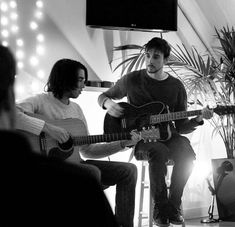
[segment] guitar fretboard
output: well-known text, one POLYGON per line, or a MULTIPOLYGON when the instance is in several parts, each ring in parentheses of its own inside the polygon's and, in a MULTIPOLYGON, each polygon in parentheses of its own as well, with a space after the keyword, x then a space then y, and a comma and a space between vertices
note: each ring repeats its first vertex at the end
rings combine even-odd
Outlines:
POLYGON ((109 142, 121 140, 127 140, 131 139, 131 137, 130 133, 114 133, 112 134, 95 135, 87 136, 83 136, 75 137, 73 138, 74 142, 74 145, 78 146, 79 145, 92 144, 94 143, 109 142))
POLYGON ((200 110, 194 110, 192 111, 185 111, 169 113, 156 115, 151 115, 150 118, 150 124, 154 124, 162 122, 167 122, 167 121, 183 119, 188 117, 193 116, 200 115, 202 111, 200 110))

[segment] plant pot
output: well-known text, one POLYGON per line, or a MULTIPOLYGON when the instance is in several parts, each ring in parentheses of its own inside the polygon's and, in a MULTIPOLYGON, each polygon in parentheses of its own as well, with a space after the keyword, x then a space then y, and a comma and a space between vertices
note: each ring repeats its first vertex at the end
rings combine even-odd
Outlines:
POLYGON ((235 221, 235 159, 221 158, 223 159, 212 159, 213 178, 214 184, 215 193, 219 218, 220 220, 227 221, 235 221))

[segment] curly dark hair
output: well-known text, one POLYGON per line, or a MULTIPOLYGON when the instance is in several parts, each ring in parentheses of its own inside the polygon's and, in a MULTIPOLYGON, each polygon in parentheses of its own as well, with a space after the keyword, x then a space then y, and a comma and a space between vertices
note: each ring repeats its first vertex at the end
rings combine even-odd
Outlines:
POLYGON ((164 58, 168 58, 170 56, 171 48, 167 41, 163 39, 158 37, 153 37, 155 38, 152 38, 149 42, 144 45, 145 52, 146 51, 147 51, 151 49, 155 49, 158 50, 164 54, 164 58))
POLYGON ((84 70, 85 74, 85 83, 87 82, 88 78, 88 72, 86 67, 81 63, 77 61, 70 59, 59 59, 54 65, 49 76, 48 81, 45 87, 46 87, 46 91, 51 92, 55 95, 54 96, 60 99, 63 96, 64 92, 70 91, 77 88, 78 78, 78 70, 80 69, 84 70))

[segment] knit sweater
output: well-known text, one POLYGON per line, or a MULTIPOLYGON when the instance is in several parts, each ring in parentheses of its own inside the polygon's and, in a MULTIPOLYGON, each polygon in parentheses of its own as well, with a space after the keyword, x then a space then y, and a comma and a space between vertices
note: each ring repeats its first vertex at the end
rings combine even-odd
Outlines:
MULTIPOLYGON (((50 120, 59 120, 69 118, 77 118, 83 121, 87 131, 87 136, 89 133, 86 120, 83 112, 81 108, 77 103, 70 101, 68 105, 66 105, 61 102, 50 92, 44 93, 33 96, 17 103, 17 121, 16 128, 38 135, 41 133, 45 123, 45 121, 28 115, 29 114, 39 114, 50 120)), ((102 158, 113 154, 123 149, 119 141, 116 142, 100 144, 93 144, 88 146, 84 146, 80 147, 79 151, 87 158, 102 158)), ((81 159, 78 151, 77 153, 78 157, 72 157, 73 161, 77 160, 77 158, 81 159)))

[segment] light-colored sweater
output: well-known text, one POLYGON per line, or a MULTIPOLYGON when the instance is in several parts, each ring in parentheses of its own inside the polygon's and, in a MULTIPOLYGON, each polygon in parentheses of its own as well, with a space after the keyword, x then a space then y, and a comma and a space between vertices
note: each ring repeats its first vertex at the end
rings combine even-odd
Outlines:
MULTIPOLYGON (((83 121, 85 126, 87 130, 87 135, 89 134, 87 124, 85 117, 81 108, 77 103, 70 101, 68 105, 66 105, 59 101, 52 93, 48 92, 49 93, 44 93, 33 96, 17 103, 17 121, 16 128, 38 135, 42 132, 45 122, 45 121, 28 115, 32 114, 36 114, 43 115, 47 119, 54 120, 58 120, 70 118, 77 118, 83 121)), ((80 147, 78 152, 73 152, 78 154, 71 155, 73 156, 68 159, 68 161, 71 160, 72 162, 77 161, 81 158, 79 154, 80 151, 85 158, 102 158, 113 154, 123 149, 119 140, 115 142, 99 144, 94 144, 80 147)))

